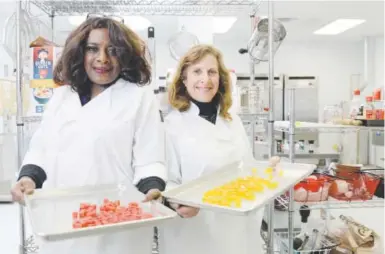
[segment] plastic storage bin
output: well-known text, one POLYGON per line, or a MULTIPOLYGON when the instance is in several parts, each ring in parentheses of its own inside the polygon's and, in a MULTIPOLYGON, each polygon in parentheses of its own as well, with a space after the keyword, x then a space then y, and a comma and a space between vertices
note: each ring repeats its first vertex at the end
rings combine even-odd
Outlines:
POLYGON ((312 175, 298 183, 294 187, 294 201, 303 203, 314 202, 319 202, 327 200, 329 195, 329 189, 331 185, 335 178, 335 177, 329 175, 317 173, 313 173, 312 175))
POLYGON ((384 198, 384 177, 380 177, 380 181, 377 187, 374 195, 379 198, 384 198))
POLYGON ((383 182, 383 178, 375 174, 369 173, 370 172, 365 172, 361 174, 365 184, 367 190, 370 196, 370 200, 374 196, 378 187, 382 180, 382 184, 383 182))
POLYGON ((334 198, 338 200, 351 201, 363 200, 364 201, 372 199, 375 192, 380 182, 380 177, 373 174, 361 171, 355 172, 344 172, 344 178, 339 179, 334 181, 331 186, 329 190, 329 195, 334 198))

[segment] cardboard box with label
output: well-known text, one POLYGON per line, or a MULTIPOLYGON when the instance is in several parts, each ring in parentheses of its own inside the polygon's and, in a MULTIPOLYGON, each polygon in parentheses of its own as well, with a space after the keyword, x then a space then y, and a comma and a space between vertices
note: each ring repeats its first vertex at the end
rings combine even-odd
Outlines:
POLYGON ((62 51, 62 47, 47 45, 41 46, 30 47, 31 55, 31 76, 30 81, 31 95, 31 100, 30 106, 28 112, 26 112, 28 116, 40 116, 44 111, 45 107, 54 93, 54 90, 57 86, 53 80, 53 76, 54 68, 57 62, 60 57, 62 51))

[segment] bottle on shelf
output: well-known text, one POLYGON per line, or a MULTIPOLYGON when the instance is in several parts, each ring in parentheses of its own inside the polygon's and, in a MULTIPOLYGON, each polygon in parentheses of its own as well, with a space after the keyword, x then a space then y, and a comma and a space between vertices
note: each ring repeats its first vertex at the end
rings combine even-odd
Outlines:
POLYGON ((382 92, 380 88, 378 88, 374 90, 373 95, 373 100, 376 101, 380 101, 382 98, 382 92))
POLYGON ((356 119, 359 115, 361 103, 360 100, 360 91, 359 89, 355 89, 353 94, 353 98, 350 104, 350 109, 349 113, 350 119, 356 119))
POLYGON ((333 124, 338 123, 342 121, 343 117, 342 107, 339 105, 326 105, 323 110, 323 123, 329 124, 333 124))
POLYGON ((283 152, 286 154, 288 154, 290 149, 290 146, 288 140, 285 140, 283 146, 283 152))
POLYGON ((309 239, 309 235, 307 225, 308 227, 308 219, 310 215, 310 210, 308 206, 307 205, 303 205, 300 207, 300 211, 299 211, 301 219, 301 232, 294 238, 293 245, 294 250, 303 250, 306 245, 309 239))
POLYGON ((305 153, 305 141, 303 140, 299 140, 298 144, 299 146, 299 153, 303 153, 301 154, 305 153))
POLYGON ((373 101, 373 97, 371 96, 367 96, 366 99, 366 103, 364 107, 364 118, 367 120, 371 120, 375 119, 374 108, 373 101))
POLYGON ((276 147, 277 153, 282 153, 283 148, 282 145, 282 141, 280 140, 276 140, 276 147))
POLYGON ((374 108, 373 119, 378 120, 384 120, 384 103, 382 95, 382 89, 380 88, 378 88, 374 90, 373 95, 373 104, 374 108))
POLYGON ((378 120, 384 120, 385 118, 385 107, 384 103, 381 103, 380 108, 375 109, 375 119, 378 120))
POLYGON ((293 151, 297 154, 300 153, 300 146, 299 142, 295 141, 294 144, 294 148, 295 150, 293 151))
POLYGON ((315 149, 314 145, 315 143, 315 141, 313 140, 309 140, 308 143, 309 143, 309 147, 308 152, 309 154, 313 154, 315 149))

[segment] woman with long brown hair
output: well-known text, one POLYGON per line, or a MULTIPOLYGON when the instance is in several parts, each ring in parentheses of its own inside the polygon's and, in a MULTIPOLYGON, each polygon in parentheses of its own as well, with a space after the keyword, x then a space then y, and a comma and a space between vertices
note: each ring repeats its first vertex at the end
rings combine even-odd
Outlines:
MULTIPOLYGON (((172 189, 175 185, 184 184, 207 173, 215 171, 228 164, 242 161, 247 163, 253 160, 253 156, 245 130, 239 117, 231 111, 231 82, 229 73, 224 64, 222 54, 214 47, 207 45, 199 45, 190 49, 180 61, 172 84, 169 93, 172 110, 165 119, 167 141, 166 146, 167 165, 169 173, 167 187, 172 189)), ((182 218, 175 220, 172 225, 168 225, 160 229, 160 249, 163 254, 241 254, 262 253, 262 241, 259 233, 263 215, 263 208, 249 216, 232 216, 177 204, 169 204, 182 218)))
MULTIPOLYGON (((122 23, 107 17, 90 17, 71 33, 66 41, 61 57, 54 71, 54 79, 60 87, 56 88, 44 114, 42 122, 32 139, 20 172, 18 181, 12 190, 14 200, 22 202, 23 193, 32 191, 36 188, 49 188, 118 183, 124 182, 131 183, 140 191, 146 194, 146 200, 152 200, 165 188, 166 174, 164 162, 164 134, 156 98, 150 86, 150 67, 144 55, 142 41, 134 32, 122 23)), ((81 238, 53 243, 43 243, 40 247, 39 254, 125 254, 129 253, 142 254, 151 254, 153 234, 153 228, 141 228, 133 231, 81 238)))

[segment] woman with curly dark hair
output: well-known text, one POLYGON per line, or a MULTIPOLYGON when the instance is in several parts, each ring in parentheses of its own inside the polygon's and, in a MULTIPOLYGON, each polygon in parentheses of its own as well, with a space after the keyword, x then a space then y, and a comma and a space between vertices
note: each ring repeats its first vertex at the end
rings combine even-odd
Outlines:
MULTIPOLYGON (((164 135, 161 124, 161 118, 154 93, 150 87, 150 67, 145 58, 143 42, 135 33, 123 24, 112 19, 104 17, 93 17, 88 19, 70 34, 66 42, 60 59, 54 71, 54 80, 59 86, 55 91, 44 114, 41 124, 32 139, 19 174, 18 181, 12 190, 14 201, 23 202, 23 193, 30 193, 36 188, 53 188, 125 182, 132 183, 138 190, 146 195, 145 201, 154 200, 165 188, 166 174, 164 162, 164 135)), ((53 243, 42 244, 40 254, 52 253, 61 254, 125 254, 129 253, 142 254, 151 254, 153 228, 143 228, 132 231, 82 238, 53 243)), ((56 211, 45 211, 50 214, 56 211)))
MULTIPOLYGON (((167 189, 172 188, 181 184, 185 184, 206 174, 220 169, 226 165, 243 161, 246 165, 254 161, 249 141, 240 118, 231 109, 232 102, 231 95, 231 81, 229 73, 224 64, 222 55, 218 49, 208 45, 199 45, 191 48, 179 62, 169 93, 170 103, 173 109, 165 119, 166 135, 167 139, 166 148, 168 176, 167 189)), ((215 213, 207 210, 175 204, 168 204, 182 217, 171 224, 160 228, 160 252, 168 254, 242 254, 263 253, 261 238, 259 232, 263 215, 263 208, 248 216, 232 216, 227 214, 215 213)))

